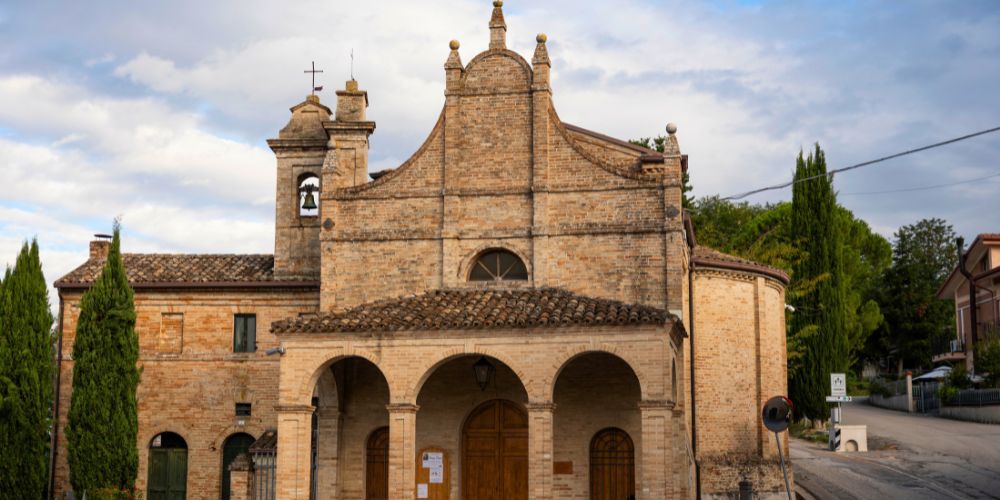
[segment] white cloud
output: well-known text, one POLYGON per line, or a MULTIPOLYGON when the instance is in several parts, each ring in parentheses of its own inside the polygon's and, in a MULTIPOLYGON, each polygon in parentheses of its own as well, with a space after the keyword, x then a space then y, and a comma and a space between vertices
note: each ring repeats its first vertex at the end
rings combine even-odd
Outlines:
MULTIPOLYGON (((273 157, 262 141, 275 135, 310 86, 302 71, 315 59, 327 104, 349 75, 349 52, 355 51, 355 74, 370 97, 368 116, 379 124, 372 141, 372 171, 399 165, 423 142, 442 109, 447 41, 458 38, 465 63, 488 45, 488 0, 375 1, 362 8, 344 2, 247 0, 237 3, 182 0, 121 10, 103 6, 48 6, 46 2, 24 3, 9 34, 0 36, 13 49, 0 56, 0 147, 0 262, 11 261, 22 237, 38 232, 47 259, 83 259, 90 233, 107 229, 112 217, 123 214, 129 251, 268 252, 272 243, 273 157), (80 67, 48 61, 51 46, 61 47, 80 67), (37 26, 48 26, 43 43, 37 26)), ((922 5, 888 8, 832 4, 757 6, 638 1, 588 2, 561 0, 534 2, 510 0, 505 7, 509 46, 530 60, 536 32, 548 33, 555 104, 566 121, 626 139, 661 134, 666 121, 677 122, 681 147, 690 157, 695 195, 732 193, 788 179, 798 150, 820 141, 833 168, 994 125, 1000 97, 993 88, 1000 73, 998 15, 922 5)), ((995 182, 910 195, 844 198, 844 202, 884 233, 922 217, 945 216, 966 233, 991 229, 995 182)), ((997 142, 984 139, 837 177, 837 187, 845 192, 944 183, 988 174, 998 153, 997 142)), ((788 191, 753 198, 762 201, 789 197, 788 191)))

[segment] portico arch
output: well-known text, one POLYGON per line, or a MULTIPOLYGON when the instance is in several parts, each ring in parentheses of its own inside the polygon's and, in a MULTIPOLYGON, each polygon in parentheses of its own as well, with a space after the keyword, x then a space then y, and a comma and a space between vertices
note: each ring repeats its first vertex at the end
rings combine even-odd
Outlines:
POLYGON ((643 432, 643 426, 641 378, 627 361, 611 353, 591 350, 573 355, 558 370, 553 387, 553 461, 571 464, 573 474, 553 475, 553 485, 568 496, 595 499, 617 498, 617 494, 629 489, 628 494, 635 494, 634 481, 638 471, 633 458, 618 465, 627 468, 608 486, 606 478, 595 478, 594 475, 607 474, 609 469, 595 468, 593 444, 595 437, 608 429, 615 429, 617 436, 630 436, 629 443, 640 451, 647 437, 643 432))
POLYGON ((527 417, 528 393, 519 376, 504 362, 496 358, 479 354, 463 354, 450 356, 434 365, 434 370, 424 378, 416 398, 415 449, 417 453, 429 448, 441 451, 447 455, 444 482, 452 499, 477 498, 464 489, 473 485, 478 491, 495 487, 502 491, 504 485, 497 482, 502 479, 499 470, 485 470, 493 457, 509 466, 507 472, 522 481, 527 477, 527 417), (485 362, 492 366, 492 374, 482 388, 476 377, 474 365, 485 362), (496 412, 480 415, 491 403, 496 412), (477 455, 479 462, 471 463, 469 453, 477 455), (519 416, 516 427, 510 419, 515 415, 519 416), (469 441, 470 434, 475 436, 474 442, 469 441))
POLYGON ((423 368, 417 371, 422 374, 416 379, 411 387, 407 392, 404 401, 415 402, 421 390, 428 379, 443 365, 453 360, 466 356, 478 358, 482 356, 494 359, 502 363, 513 372, 529 397, 532 395, 528 389, 529 385, 525 370, 521 369, 519 363, 504 353, 493 349, 473 349, 455 348, 447 351, 431 361, 423 368))
POLYGON ((605 355, 618 359, 628 367, 635 378, 642 399, 650 399, 650 381, 656 374, 647 373, 643 366, 628 353, 612 345, 602 345, 598 347, 588 346, 580 346, 560 356, 553 364, 553 369, 551 376, 547 377, 542 385, 544 390, 545 401, 552 401, 555 389, 555 385, 563 371, 577 359, 583 356, 598 354, 605 355))
POLYGON ((294 401, 282 401, 286 404, 311 404, 311 400, 320 378, 331 366, 340 361, 351 358, 360 358, 369 362, 377 368, 379 372, 385 380, 389 380, 386 370, 381 366, 379 357, 369 351, 361 349, 352 349, 348 350, 344 350, 337 354, 329 357, 320 363, 311 372, 310 376, 302 380, 295 392, 294 401))

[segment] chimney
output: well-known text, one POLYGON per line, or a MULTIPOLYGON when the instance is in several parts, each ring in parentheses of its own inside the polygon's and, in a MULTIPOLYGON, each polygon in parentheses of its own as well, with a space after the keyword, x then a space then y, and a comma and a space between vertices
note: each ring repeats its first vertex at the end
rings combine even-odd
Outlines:
POLYGON ((109 253, 112 236, 105 234, 95 234, 94 237, 97 238, 89 243, 89 258, 92 260, 102 260, 106 259, 109 253))

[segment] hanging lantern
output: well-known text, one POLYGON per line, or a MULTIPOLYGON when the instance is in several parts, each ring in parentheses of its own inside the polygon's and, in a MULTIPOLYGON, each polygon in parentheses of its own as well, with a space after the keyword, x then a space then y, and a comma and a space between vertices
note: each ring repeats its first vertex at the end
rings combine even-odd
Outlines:
POLYGON ((495 368, 485 357, 481 357, 473 366, 474 373, 477 384, 483 392, 488 386, 490 380, 495 372, 495 368))

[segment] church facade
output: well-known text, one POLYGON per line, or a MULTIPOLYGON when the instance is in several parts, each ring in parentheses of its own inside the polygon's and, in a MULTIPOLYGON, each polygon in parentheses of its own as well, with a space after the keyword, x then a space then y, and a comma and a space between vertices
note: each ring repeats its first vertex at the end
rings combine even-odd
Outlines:
MULTIPOLYGON (((291 109, 290 121, 269 144, 276 156, 276 222, 274 255, 124 254, 125 265, 135 293, 143 372, 139 390, 139 486, 149 498, 412 499, 591 499, 729 497, 747 477, 760 493, 784 494, 773 438, 759 422, 760 407, 769 397, 786 393, 784 290, 789 278, 780 271, 701 247, 682 205, 682 177, 687 165, 672 124, 662 154, 562 122, 553 106, 546 36, 540 34, 530 62, 507 48, 502 2, 496 1, 489 23, 490 48, 464 64, 455 40, 444 65, 444 106, 424 144, 399 168, 368 175, 368 143, 376 123, 367 119, 368 94, 353 80, 338 92, 334 110, 312 95, 291 109)), ((60 299, 60 340, 54 491, 60 499, 69 488, 64 427, 72 388, 72 347, 80 296, 100 273, 109 243, 95 241, 88 261, 56 282, 60 299)))

